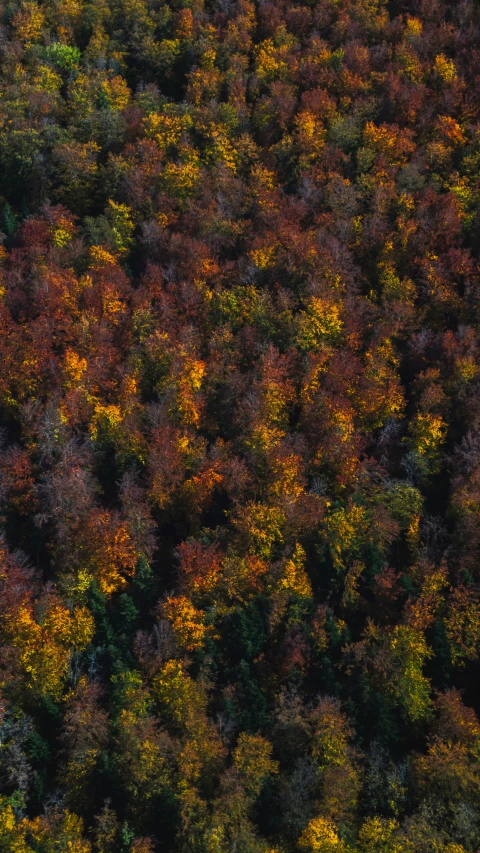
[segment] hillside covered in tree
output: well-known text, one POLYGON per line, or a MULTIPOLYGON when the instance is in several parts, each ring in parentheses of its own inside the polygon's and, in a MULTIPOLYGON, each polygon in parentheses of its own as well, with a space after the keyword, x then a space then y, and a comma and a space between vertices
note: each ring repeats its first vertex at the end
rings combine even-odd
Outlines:
POLYGON ((0 853, 478 853, 480 840, 480 7, 477 0, 4 0, 0 11, 0 853))

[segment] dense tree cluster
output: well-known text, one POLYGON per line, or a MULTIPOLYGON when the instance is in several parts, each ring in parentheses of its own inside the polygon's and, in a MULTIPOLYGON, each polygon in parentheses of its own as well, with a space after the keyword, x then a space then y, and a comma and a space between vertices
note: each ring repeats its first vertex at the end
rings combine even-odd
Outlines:
POLYGON ((480 848, 480 439, 480 5, 474 0, 7 0, 0 7, 0 596, 0 852, 21 853, 476 853, 480 848))

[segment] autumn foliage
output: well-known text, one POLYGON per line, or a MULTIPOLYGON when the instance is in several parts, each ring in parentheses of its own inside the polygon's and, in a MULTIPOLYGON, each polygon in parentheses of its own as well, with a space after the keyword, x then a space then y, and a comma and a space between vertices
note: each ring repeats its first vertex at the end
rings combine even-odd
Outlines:
POLYGON ((7 0, 0 13, 0 853, 478 853, 480 841, 480 16, 478 0, 7 0))

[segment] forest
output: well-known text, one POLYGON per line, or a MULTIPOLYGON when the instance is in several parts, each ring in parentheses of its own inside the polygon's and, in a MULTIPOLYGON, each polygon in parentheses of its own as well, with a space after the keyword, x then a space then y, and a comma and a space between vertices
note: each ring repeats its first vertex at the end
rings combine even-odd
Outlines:
POLYGON ((0 22, 0 853, 479 853, 480 841, 480 11, 479 0, 1 0, 0 22))

